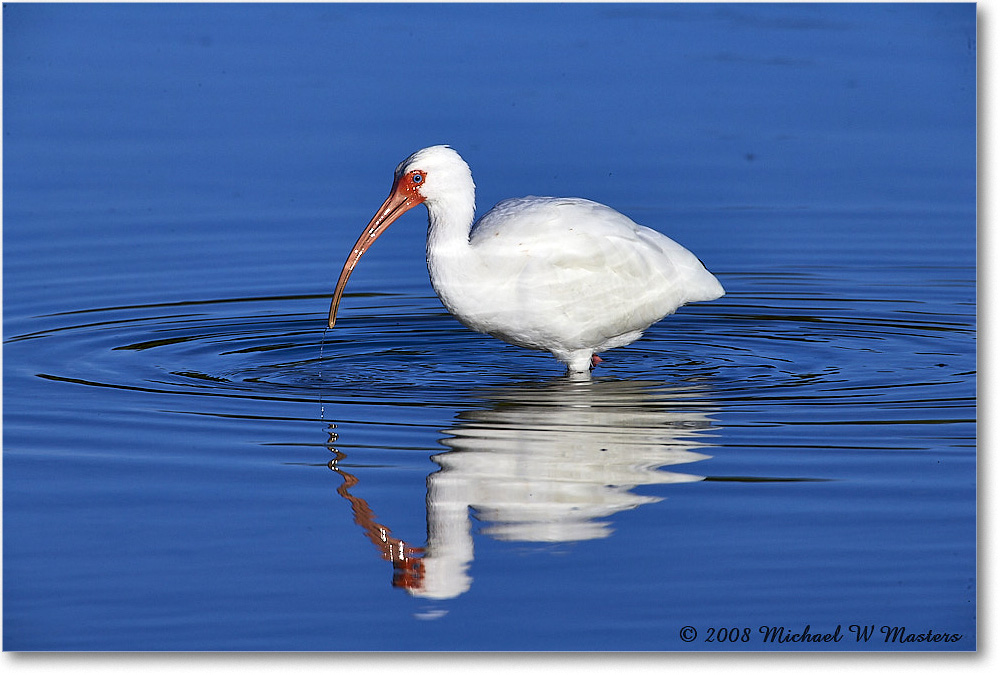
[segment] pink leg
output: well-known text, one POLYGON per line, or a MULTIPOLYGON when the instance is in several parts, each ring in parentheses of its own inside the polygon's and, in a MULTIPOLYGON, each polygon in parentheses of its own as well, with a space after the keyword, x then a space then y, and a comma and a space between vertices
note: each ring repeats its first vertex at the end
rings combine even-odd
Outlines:
POLYGON ((599 363, 603 362, 603 359, 598 356, 595 353, 591 358, 591 368, 592 368, 596 367, 599 363))

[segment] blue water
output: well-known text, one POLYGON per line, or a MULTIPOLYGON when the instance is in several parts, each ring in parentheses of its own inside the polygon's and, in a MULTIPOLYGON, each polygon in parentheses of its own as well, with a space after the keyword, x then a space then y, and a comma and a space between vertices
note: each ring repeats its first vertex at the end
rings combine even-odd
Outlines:
POLYGON ((7 5, 3 9, 3 646, 5 650, 971 650, 976 648, 976 16, 975 5, 7 5), (500 199, 528 194, 583 196, 608 204, 690 247, 724 283, 725 298, 683 308, 631 346, 608 352, 591 382, 566 381, 556 360, 467 331, 441 307, 426 279, 422 209, 403 217, 368 253, 350 281, 336 329, 324 332, 331 291, 349 247, 387 193, 395 164, 422 146, 451 143, 473 167, 481 212, 500 199), (831 635, 829 643, 791 640, 804 635, 831 635))

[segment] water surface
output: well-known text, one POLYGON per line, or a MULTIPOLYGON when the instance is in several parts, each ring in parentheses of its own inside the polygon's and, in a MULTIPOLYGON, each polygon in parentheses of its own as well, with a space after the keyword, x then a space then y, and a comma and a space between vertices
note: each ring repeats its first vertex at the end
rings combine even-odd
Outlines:
POLYGON ((768 642, 766 629, 843 635, 824 650, 976 649, 976 414, 975 5, 429 5, 10 5, 4 6, 4 648, 8 650, 627 650, 810 649, 814 643, 768 642), (728 289, 724 299, 683 308, 629 347, 610 351, 590 382, 568 381, 555 359, 469 332, 443 310, 425 277, 423 215, 415 209, 378 241, 351 279, 335 331, 324 331, 330 293, 350 244, 387 192, 394 165, 419 147, 444 142, 456 147, 473 166, 481 211, 502 198, 527 194, 583 196, 606 203, 693 249, 728 289), (940 642, 900 642, 928 632, 940 642))

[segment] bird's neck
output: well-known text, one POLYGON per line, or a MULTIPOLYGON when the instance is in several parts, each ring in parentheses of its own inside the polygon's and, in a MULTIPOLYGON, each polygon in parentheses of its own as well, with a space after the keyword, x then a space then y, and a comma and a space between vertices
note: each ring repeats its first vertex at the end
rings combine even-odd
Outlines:
POLYGON ((456 196, 446 201, 437 201, 428 205, 429 221, 426 250, 428 272, 432 286, 447 309, 459 317, 466 313, 468 302, 476 302, 472 289, 475 271, 480 267, 476 264, 476 254, 470 243, 470 234, 475 210, 474 195, 470 190, 468 197, 456 196))
POLYGON ((448 256, 461 255, 469 250, 469 238, 475 210, 474 193, 466 195, 456 194, 437 199, 432 203, 427 203, 429 222, 427 237, 427 250, 428 260, 435 256, 448 256))

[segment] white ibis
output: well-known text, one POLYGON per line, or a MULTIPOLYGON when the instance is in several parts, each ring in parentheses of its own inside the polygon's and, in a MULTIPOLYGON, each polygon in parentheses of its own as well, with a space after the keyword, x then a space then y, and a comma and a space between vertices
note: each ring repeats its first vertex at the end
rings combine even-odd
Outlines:
POLYGON ((636 341, 645 329, 689 302, 714 300, 725 293, 720 283, 691 252, 657 231, 641 226, 609 207, 581 198, 524 197, 502 201, 473 224, 475 187, 468 164, 451 148, 440 144, 416 152, 397 166, 390 194, 354 245, 337 282, 329 314, 329 328, 333 327, 346 283, 362 255, 387 228, 406 211, 424 202, 429 216, 425 256, 432 286, 446 308, 465 326, 519 346, 551 352, 572 373, 586 373, 601 360, 595 354, 636 341))

